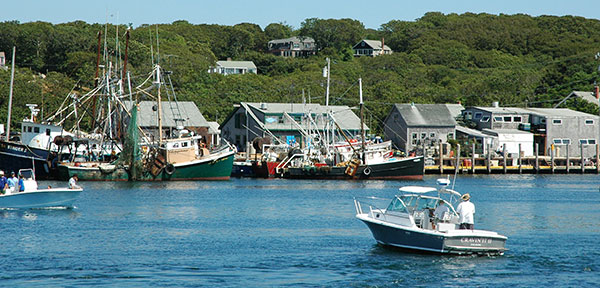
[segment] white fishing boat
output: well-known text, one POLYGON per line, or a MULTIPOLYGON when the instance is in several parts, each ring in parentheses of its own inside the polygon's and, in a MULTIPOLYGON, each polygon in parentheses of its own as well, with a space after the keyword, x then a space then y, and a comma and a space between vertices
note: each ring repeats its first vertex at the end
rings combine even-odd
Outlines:
MULTIPOLYGON (((408 186, 400 188, 401 194, 394 197, 386 208, 378 208, 373 202, 384 199, 372 197, 361 201, 355 198, 356 217, 367 225, 378 243, 383 245, 407 249, 447 254, 473 254, 502 255, 505 250, 506 237, 495 232, 483 230, 459 229, 458 215, 454 208, 453 203, 460 199, 461 193, 444 187, 437 189, 433 187, 408 186), (448 209, 441 215, 435 215, 434 211, 442 202, 448 209)), ((448 181, 438 181, 438 183, 447 185, 448 181)))
POLYGON ((35 179, 34 173, 32 169, 21 169, 18 174, 23 176, 23 180, 24 191, 19 191, 18 187, 13 191, 9 189, 4 195, 0 195, 0 208, 19 209, 46 208, 72 208, 74 207, 73 203, 84 189, 80 188, 73 189, 65 188, 54 188, 40 189, 35 179))

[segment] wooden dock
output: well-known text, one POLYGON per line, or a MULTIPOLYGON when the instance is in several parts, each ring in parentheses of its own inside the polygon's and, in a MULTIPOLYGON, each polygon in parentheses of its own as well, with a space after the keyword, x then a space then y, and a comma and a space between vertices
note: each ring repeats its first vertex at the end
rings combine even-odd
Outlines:
MULTIPOLYGON (((474 174, 585 174, 587 173, 600 174, 600 146, 596 143, 596 154, 595 159, 591 159, 582 157, 572 158, 567 153, 566 157, 554 157, 553 150, 550 156, 535 156, 511 158, 506 156, 508 153, 503 153, 504 157, 496 157, 492 158, 490 152, 484 157, 458 157, 458 153, 456 153, 457 157, 437 157, 434 161, 437 165, 425 165, 424 170, 424 174, 446 174, 451 173, 474 174)), ((458 145, 456 151, 460 151, 460 145, 458 145)), ((538 148, 536 144, 535 150, 537 155, 538 148)))

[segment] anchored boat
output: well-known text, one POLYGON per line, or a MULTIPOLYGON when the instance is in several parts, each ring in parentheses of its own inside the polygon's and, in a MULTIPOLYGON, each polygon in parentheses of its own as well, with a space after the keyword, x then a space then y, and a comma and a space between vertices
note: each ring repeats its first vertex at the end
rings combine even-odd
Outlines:
POLYGON ((377 242, 383 245, 419 251, 423 251, 447 254, 477 254, 502 255, 506 250, 505 245, 507 237, 492 231, 463 229, 458 229, 458 215, 454 208, 453 203, 460 198, 461 194, 451 189, 415 186, 400 187, 401 194, 394 197, 386 208, 380 208, 371 203, 385 199, 372 197, 361 201, 355 198, 356 217, 368 226, 377 242), (442 215, 434 215, 434 211, 441 203, 448 207, 442 215))

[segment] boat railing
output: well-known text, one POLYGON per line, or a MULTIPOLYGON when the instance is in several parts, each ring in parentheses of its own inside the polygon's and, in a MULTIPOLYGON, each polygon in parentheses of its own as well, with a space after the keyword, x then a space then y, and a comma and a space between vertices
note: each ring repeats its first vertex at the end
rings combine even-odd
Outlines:
POLYGON ((385 220, 385 210, 387 209, 378 208, 378 205, 368 202, 366 201, 388 201, 389 203, 389 199, 374 197, 354 197, 355 209, 357 214, 366 214, 363 210, 363 205, 368 205, 368 210, 369 208, 368 215, 372 218, 380 218, 378 217, 382 215, 385 220), (375 217, 376 212, 379 216, 375 217), (365 200, 360 200, 363 199, 365 200))
POLYGON ((298 157, 302 157, 305 155, 302 153, 296 153, 283 159, 276 167, 277 174, 278 172, 279 174, 279 169, 286 167, 293 159, 298 157))

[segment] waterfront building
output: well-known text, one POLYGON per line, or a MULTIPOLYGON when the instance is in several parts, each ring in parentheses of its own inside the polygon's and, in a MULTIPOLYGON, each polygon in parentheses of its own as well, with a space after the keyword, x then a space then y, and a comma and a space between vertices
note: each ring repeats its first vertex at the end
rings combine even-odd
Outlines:
MULTIPOLYGON (((285 103, 260 103, 243 102, 234 105, 235 109, 224 121, 221 126, 221 137, 236 145, 239 151, 247 151, 248 143, 258 137, 272 137, 274 143, 285 143, 305 147, 309 144, 307 135, 316 136, 325 140, 327 132, 335 131, 337 127, 330 121, 331 117, 350 138, 357 138, 360 134, 360 118, 347 106, 323 106, 319 104, 285 103)), ((344 141, 338 132, 335 141, 344 141)), ((367 134, 369 129, 365 124, 365 129, 367 134)))
POLYGON ((461 104, 395 104, 390 112, 384 121, 384 133, 385 139, 391 140, 396 147, 407 152, 423 147, 428 148, 435 148, 439 147, 439 143, 445 143, 450 139, 455 139, 457 123, 455 119, 463 108, 461 104))

